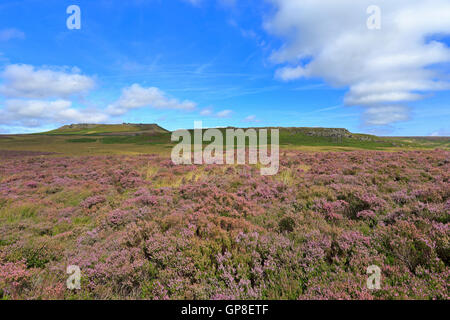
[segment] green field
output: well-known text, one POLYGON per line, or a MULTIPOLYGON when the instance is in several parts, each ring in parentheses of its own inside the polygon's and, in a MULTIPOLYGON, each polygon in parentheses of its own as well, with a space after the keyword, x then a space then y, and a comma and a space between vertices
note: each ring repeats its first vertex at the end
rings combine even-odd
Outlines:
MULTIPOLYGON (((121 125, 76 125, 66 126, 48 132, 23 135, 0 135, 0 150, 15 150, 52 152, 60 154, 80 155, 95 154, 143 154, 148 153, 169 154, 175 143, 171 142, 171 133, 155 124, 123 124, 121 125)), ((380 137, 369 135, 351 133, 344 129, 310 128, 280 128, 280 148, 285 149, 291 149, 307 151, 341 151, 364 150, 382 150, 387 151, 442 148, 443 149, 450 149, 450 138, 446 137, 380 137)), ((220 129, 224 134, 226 129, 220 129)))

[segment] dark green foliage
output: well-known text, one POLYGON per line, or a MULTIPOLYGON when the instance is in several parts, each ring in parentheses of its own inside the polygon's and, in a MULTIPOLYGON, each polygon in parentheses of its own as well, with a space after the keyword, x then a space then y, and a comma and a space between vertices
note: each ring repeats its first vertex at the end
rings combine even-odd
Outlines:
POLYGON ((295 221, 290 217, 285 217, 281 219, 279 223, 279 229, 281 233, 287 232, 289 233, 293 231, 295 227, 295 221))

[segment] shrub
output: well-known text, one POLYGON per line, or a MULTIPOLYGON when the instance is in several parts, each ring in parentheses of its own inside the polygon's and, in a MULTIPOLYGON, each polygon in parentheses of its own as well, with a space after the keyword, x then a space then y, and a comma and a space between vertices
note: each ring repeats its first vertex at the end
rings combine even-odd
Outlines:
POLYGON ((281 219, 279 223, 279 229, 281 233, 288 232, 293 232, 295 227, 295 222, 293 218, 289 217, 285 217, 281 219))

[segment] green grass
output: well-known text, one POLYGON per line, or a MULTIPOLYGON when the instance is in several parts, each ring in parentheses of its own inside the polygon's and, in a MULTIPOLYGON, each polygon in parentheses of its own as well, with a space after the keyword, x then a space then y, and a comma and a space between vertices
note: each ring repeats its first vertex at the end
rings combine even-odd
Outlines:
POLYGON ((88 191, 82 190, 84 191, 78 190, 69 190, 67 191, 62 191, 50 196, 50 199, 56 203, 60 203, 64 205, 66 207, 72 207, 77 206, 85 199, 90 196, 90 192, 88 191))
MULTIPOLYGON (((23 135, 12 135, 0 136, 0 150, 14 150, 52 152, 57 156, 62 155, 91 155, 114 154, 125 154, 130 155, 151 153, 156 154, 169 155, 176 142, 171 142, 171 134, 158 126, 150 125, 97 125, 92 128, 65 127, 41 134, 23 135), (135 131, 144 129, 148 131, 135 131), (114 134, 110 132, 116 130, 114 134)), ((301 150, 309 152, 317 152, 365 150, 379 150, 390 151, 440 148, 450 150, 450 138, 446 137, 437 138, 425 137, 379 137, 361 134, 351 134, 351 137, 339 137, 321 136, 331 129, 321 128, 280 128, 280 148, 285 150, 292 149, 301 150)), ((345 129, 332 129, 339 130, 345 134, 350 135, 345 129)), ((226 129, 222 128, 221 132, 225 138, 226 129)), ((268 139, 270 143, 270 130, 268 130, 269 135, 268 139)), ((202 146, 209 145, 205 141, 202 146)), ((192 138, 193 130, 190 130, 192 138)), ((248 145, 248 138, 245 144, 248 145)))
POLYGON ((70 139, 66 140, 66 142, 71 143, 85 143, 96 142, 97 140, 98 139, 84 138, 80 138, 76 139, 70 139))
POLYGON ((77 125, 64 126, 60 128, 46 132, 35 134, 54 135, 100 135, 105 134, 124 133, 128 133, 145 132, 154 134, 168 132, 164 129, 155 124, 105 124, 91 125, 75 124, 77 125))
POLYGON ((332 137, 310 136, 298 134, 289 134, 291 133, 280 131, 280 145, 285 146, 291 145, 296 146, 333 146, 346 147, 366 149, 376 150, 376 149, 393 147, 392 142, 383 140, 360 140, 357 138, 342 138, 332 137))
POLYGON ((34 220, 39 210, 39 206, 32 203, 23 203, 15 206, 11 204, 10 206, 5 206, 0 209, 0 221, 11 223, 24 220, 26 219, 30 219, 34 220))
POLYGON ((76 225, 88 225, 92 223, 92 218, 89 216, 80 216, 72 219, 73 224, 76 225))
MULTIPOLYGON (((407 149, 411 148, 416 149, 450 148, 450 138, 433 139, 425 138, 415 138, 379 137, 371 135, 361 134, 351 134, 351 137, 342 137, 320 136, 323 131, 328 129, 322 128, 279 128, 279 142, 281 148, 287 148, 308 147, 319 148, 323 151, 331 151, 336 150, 345 151, 349 151, 361 149, 368 150, 381 150, 403 148, 407 149), (308 135, 311 133, 315 133, 320 135, 308 135)), ((268 142, 270 143, 271 139, 270 130, 268 130, 268 142)), ((222 134, 225 138, 226 129, 220 129, 222 134)), ((249 143, 248 138, 246 140, 246 147, 249 143)), ((192 136, 193 136, 193 130, 189 130, 192 136)), ((204 146, 208 144, 204 142, 204 146)))
POLYGON ((150 136, 145 135, 131 136, 110 136, 102 138, 101 141, 104 144, 138 144, 143 145, 148 144, 146 145, 163 144, 171 144, 171 133, 164 133, 150 136))

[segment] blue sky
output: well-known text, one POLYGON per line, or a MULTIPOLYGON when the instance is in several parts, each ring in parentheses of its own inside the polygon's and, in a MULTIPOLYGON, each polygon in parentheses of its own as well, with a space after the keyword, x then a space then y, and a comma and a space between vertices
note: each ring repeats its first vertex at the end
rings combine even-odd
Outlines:
MULTIPOLYGON (((398 26, 389 24, 377 34, 365 29, 367 13, 347 0, 342 0, 342 11, 350 8, 353 12, 355 26, 326 3, 307 6, 303 0, 240 1, 224 0, 203 0, 66 1, 62 0, 24 1, 3 0, 0 6, 0 117, 0 133, 37 132, 73 122, 124 122, 157 123, 168 129, 192 128, 194 120, 203 120, 204 126, 304 126, 345 127, 352 131, 391 135, 450 135, 449 44, 450 25, 431 25, 433 13, 444 11, 445 1, 432 1, 435 10, 417 26, 399 22, 398 26), (81 30, 68 30, 66 7, 74 4, 81 8, 81 30), (360 41, 373 36, 379 43, 377 56, 360 51, 365 44, 360 41), (414 41, 405 39, 404 48, 383 43, 398 35, 402 40, 409 31, 421 35, 414 41), (408 51, 417 58, 399 69, 397 65, 408 59, 408 51), (380 62, 380 72, 367 71, 365 67, 380 62), (61 88, 61 82, 68 79, 75 82, 71 88, 61 88), (399 57, 407 57, 398 60, 392 73, 390 63, 399 57), (350 35, 358 41, 341 44, 350 35), (312 13, 318 14, 317 18, 309 19, 312 13), (354 60, 347 58, 355 53, 354 60)), ((378 1, 386 17, 402 17, 407 8, 378 1)), ((421 3, 412 0, 412 7, 421 3)))

